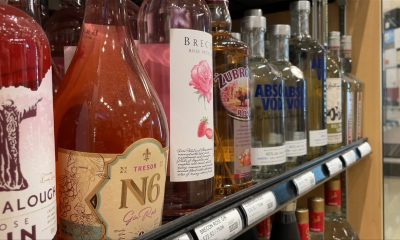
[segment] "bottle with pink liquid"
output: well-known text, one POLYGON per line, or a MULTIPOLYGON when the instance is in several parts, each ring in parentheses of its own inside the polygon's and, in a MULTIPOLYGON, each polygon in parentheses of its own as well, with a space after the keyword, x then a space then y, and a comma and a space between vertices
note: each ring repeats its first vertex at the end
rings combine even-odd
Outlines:
POLYGON ((186 214, 211 202, 213 197, 214 158, 213 125, 213 101, 212 44, 210 11, 206 4, 203 0, 145 0, 141 6, 138 19, 139 37, 139 42, 138 46, 142 62, 160 98, 167 115, 170 131, 170 158, 165 196, 164 213, 164 220, 168 221, 186 214))

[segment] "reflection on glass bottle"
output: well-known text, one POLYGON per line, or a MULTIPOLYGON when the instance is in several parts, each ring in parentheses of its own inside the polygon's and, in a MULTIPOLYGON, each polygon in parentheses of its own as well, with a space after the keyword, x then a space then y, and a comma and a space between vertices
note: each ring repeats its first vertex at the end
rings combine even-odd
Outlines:
POLYGON ((41 12, 40 1, 38 0, 7 0, 8 4, 18 8, 22 10, 35 19, 40 25, 42 24, 41 17, 41 12))

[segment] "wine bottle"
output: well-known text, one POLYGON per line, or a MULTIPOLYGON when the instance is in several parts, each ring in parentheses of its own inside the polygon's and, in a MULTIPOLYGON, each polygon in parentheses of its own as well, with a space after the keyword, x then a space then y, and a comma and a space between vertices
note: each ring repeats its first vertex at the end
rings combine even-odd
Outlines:
POLYGON ((138 23, 139 33, 139 45, 140 57, 160 98, 166 112, 170 130, 170 158, 164 209, 164 220, 171 220, 191 212, 208 204, 213 200, 214 154, 213 98, 212 44, 210 11, 204 0, 173 0, 169 1, 159 0, 147 0, 142 3, 139 13, 138 23))
POLYGON ((211 12, 213 37, 214 99, 215 157, 215 190, 216 198, 222 198, 252 185, 250 150, 251 146, 250 107, 250 97, 248 51, 248 47, 242 42, 235 39, 230 35, 231 27, 231 18, 229 13, 227 0, 212 0, 207 1, 211 12))
POLYGON ((280 211, 274 215, 274 218, 272 223, 271 236, 270 240, 300 240, 300 235, 299 230, 297 224, 296 216, 295 212, 296 208, 296 203, 295 201, 290 203, 280 211))
POLYGON ((299 231, 301 240, 310 240, 309 220, 309 213, 308 209, 300 209, 296 210, 296 217, 298 224, 299 231))
POLYGON ((126 14, 126 1, 87 0, 81 39, 70 67, 55 99, 56 138, 58 145, 57 170, 58 177, 60 238, 69 239, 117 239, 121 237, 133 239, 161 225, 167 164, 168 142, 167 124, 165 114, 140 61, 132 40, 126 14))
POLYGON ((325 222, 324 199, 319 197, 315 197, 310 199, 309 198, 308 204, 310 212, 309 218, 310 230, 310 239, 313 240, 323 240, 324 238, 325 222))
POLYGON ((0 216, 0 239, 51 239, 55 236, 57 229, 56 206, 56 171, 55 166, 53 104, 50 56, 50 47, 44 32, 35 20, 17 8, 0 3, 0 21, 2 26, 0 30, 0 129, 1 135, 0 186, 0 207, 2 212, 0 216))

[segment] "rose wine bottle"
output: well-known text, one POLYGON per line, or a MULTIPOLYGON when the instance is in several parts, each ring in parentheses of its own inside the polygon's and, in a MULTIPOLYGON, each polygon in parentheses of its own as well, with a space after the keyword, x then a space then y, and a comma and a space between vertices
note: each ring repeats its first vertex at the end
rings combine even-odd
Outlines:
POLYGON ((53 102, 49 43, 44 32, 35 20, 20 10, 11 6, 0 3, 0 65, 0 156, 0 239, 52 239, 55 235, 57 229, 56 208, 56 193, 54 143, 53 102))
POLYGON ((211 33, 210 11, 203 0, 145 0, 141 6, 139 13, 138 25, 139 29, 139 49, 141 59, 160 98, 166 112, 170 129, 170 158, 164 210, 164 219, 167 221, 186 214, 209 203, 213 200, 214 157, 213 102, 212 41, 211 33))
POLYGON ((58 177, 60 237, 64 239, 117 239, 123 236, 127 239, 133 239, 161 225, 165 186, 168 145, 166 118, 158 99, 141 64, 131 38, 127 17, 125 0, 112 1, 106 0, 87 0, 82 35, 75 55, 65 77, 60 86, 55 102, 56 139, 58 144, 57 171, 58 177))

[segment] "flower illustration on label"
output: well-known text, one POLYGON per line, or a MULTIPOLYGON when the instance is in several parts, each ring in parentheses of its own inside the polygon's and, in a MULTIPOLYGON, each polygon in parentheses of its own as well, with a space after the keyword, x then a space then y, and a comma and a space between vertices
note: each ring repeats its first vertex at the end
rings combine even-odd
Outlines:
POLYGON ((196 89, 198 94, 206 99, 208 103, 210 103, 212 99, 212 88, 213 86, 212 71, 209 64, 208 64, 206 60, 202 60, 196 65, 192 68, 191 73, 191 80, 189 83, 189 85, 196 89))
POLYGON ((213 135, 213 131, 212 129, 207 127, 208 121, 206 117, 205 117, 201 119, 198 128, 197 135, 200 139, 201 138, 205 136, 209 139, 212 139, 213 135))

